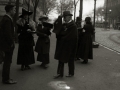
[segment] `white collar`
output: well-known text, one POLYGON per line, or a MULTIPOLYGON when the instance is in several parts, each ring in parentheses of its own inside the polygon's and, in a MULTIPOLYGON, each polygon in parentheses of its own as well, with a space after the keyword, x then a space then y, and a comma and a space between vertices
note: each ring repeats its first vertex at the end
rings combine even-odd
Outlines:
POLYGON ((71 19, 68 23, 72 22, 72 21, 71 19))

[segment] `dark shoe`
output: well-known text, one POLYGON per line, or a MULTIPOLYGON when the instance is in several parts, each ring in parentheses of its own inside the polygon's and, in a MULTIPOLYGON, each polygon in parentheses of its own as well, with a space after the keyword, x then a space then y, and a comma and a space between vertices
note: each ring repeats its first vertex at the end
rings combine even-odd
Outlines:
POLYGON ((73 77, 75 75, 70 74, 65 77, 73 77))
POLYGON ((21 70, 24 71, 25 69, 24 65, 21 65, 21 70))
POLYGON ((14 80, 10 79, 6 81, 1 81, 5 84, 16 84, 18 82, 16 81, 12 81, 14 80))
POLYGON ((55 76, 54 75, 54 79, 61 78, 64 76, 59 74, 55 76))
POLYGON ((40 66, 45 69, 48 68, 48 65, 44 64, 41 64, 40 66))
POLYGON ((85 60, 81 63, 83 64, 87 64, 88 62, 88 60, 85 60))
POLYGON ((25 69, 31 69, 30 66, 26 65, 28 66, 25 66, 25 69))
POLYGON ((80 58, 77 58, 77 60, 80 60, 80 58))

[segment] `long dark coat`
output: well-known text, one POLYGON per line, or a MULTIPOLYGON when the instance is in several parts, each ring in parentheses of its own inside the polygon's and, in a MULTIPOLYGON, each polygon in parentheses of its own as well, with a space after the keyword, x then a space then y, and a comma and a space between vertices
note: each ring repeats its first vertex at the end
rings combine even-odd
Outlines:
POLYGON ((34 44, 34 40, 32 34, 33 33, 28 32, 27 29, 29 28, 30 29, 27 24, 27 21, 24 25, 24 26, 19 25, 19 22, 18 25, 18 31, 19 37, 18 35, 19 44, 18 51, 17 62, 18 66, 20 64, 29 65, 35 63, 34 53, 33 48, 34 44))
POLYGON ((55 50, 55 59, 60 60, 62 62, 66 63, 70 60, 74 60, 76 52, 77 45, 78 35, 77 28, 74 22, 73 21, 65 25, 63 25, 63 28, 62 28, 60 33, 58 34, 57 35, 56 52, 55 50))
POLYGON ((38 39, 36 43, 35 50, 37 52, 43 54, 48 54, 49 53, 50 45, 50 38, 49 37, 50 33, 50 29, 49 29, 46 27, 42 28, 42 25, 40 24, 39 23, 37 31, 38 39), (45 34, 48 36, 43 35, 45 34))
POLYGON ((85 30, 85 31, 82 36, 82 37, 79 48, 78 47, 79 50, 77 51, 79 51, 77 55, 79 55, 77 57, 84 59, 93 59, 93 54, 92 41, 92 37, 94 29, 92 25, 90 24, 86 24, 85 26, 84 24, 83 30, 85 30))
POLYGON ((44 64, 48 64, 49 63, 49 59, 50 45, 50 40, 49 35, 51 34, 50 30, 51 29, 46 27, 42 28, 42 24, 39 24, 37 30, 38 39, 36 43, 35 50, 38 54, 37 59, 37 61, 43 62, 44 64))
POLYGON ((1 22, 0 29, 0 50, 3 51, 7 52, 11 52, 11 49, 15 48, 13 47, 15 46, 11 47, 11 45, 14 45, 14 25, 12 20, 9 16, 5 15, 4 15, 1 22))

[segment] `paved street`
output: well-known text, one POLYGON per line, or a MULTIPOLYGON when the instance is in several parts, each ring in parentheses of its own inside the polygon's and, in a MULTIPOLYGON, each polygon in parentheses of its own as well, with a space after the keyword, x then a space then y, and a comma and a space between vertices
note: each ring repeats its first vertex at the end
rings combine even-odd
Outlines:
POLYGON ((107 47, 119 52, 120 52, 120 30, 116 30, 112 29, 105 30, 102 28, 96 28, 96 42, 97 42, 105 46, 107 46, 107 47))
MULTIPOLYGON (((22 71, 20 70, 20 66, 16 65, 17 52, 18 44, 16 44, 16 46, 13 57, 13 62, 11 68, 11 78, 12 78, 18 81, 18 83, 14 85, 5 85, 0 82, 0 90, 120 90, 120 84, 119 86, 120 80, 120 55, 115 52, 109 50, 101 46, 98 48, 94 48, 94 58, 93 60, 89 60, 89 62, 87 65, 81 64, 81 61, 75 61, 75 76, 71 78, 68 78, 64 77, 61 79, 53 79, 53 76, 56 75, 57 63, 56 59, 55 61, 54 59, 55 45, 56 41, 55 36, 53 33, 51 36, 50 61, 49 67, 48 69, 44 69, 40 68, 40 62, 37 62, 33 65, 31 65, 31 70, 22 71)), ((119 34, 119 31, 111 31, 113 30, 107 31, 102 31, 102 29, 96 29, 96 41, 107 46, 108 45, 113 47, 114 49, 116 45, 118 45, 117 48, 119 48, 119 44, 113 44, 109 41, 111 41, 111 38, 115 43, 115 40, 113 40, 114 34, 119 34), (112 34, 109 33, 112 32, 112 34)), ((67 63, 65 66, 65 75, 67 75, 68 74, 67 63)), ((0 65, 0 74, 1 76, 2 65, 0 65)), ((37 53, 35 53, 35 58, 37 55, 37 53)), ((0 76, 0 80, 1 82, 1 78, 0 76)), ((35 40, 37 39, 36 37, 35 40)))

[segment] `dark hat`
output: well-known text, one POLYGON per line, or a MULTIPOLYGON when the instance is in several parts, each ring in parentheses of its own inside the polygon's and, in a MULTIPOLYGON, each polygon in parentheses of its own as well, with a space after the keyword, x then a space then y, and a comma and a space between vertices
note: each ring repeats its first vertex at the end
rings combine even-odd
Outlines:
POLYGON ((49 18, 45 15, 41 15, 43 16, 40 16, 39 20, 45 19, 46 20, 49 18))
POLYGON ((18 16, 21 17, 23 17, 25 15, 30 15, 34 12, 28 11, 26 9, 22 8, 22 15, 18 16))
POLYGON ((8 12, 15 6, 13 5, 9 5, 9 4, 5 6, 5 11, 8 12))
POLYGON ((87 22, 91 22, 91 18, 90 17, 86 17, 85 20, 87 22))
POLYGON ((69 12, 71 11, 64 11, 63 14, 63 16, 74 16, 69 12))
POLYGON ((76 17, 76 21, 81 21, 81 18, 80 17, 76 17))
POLYGON ((47 22, 43 22, 43 25, 44 27, 53 28, 53 24, 47 22))

